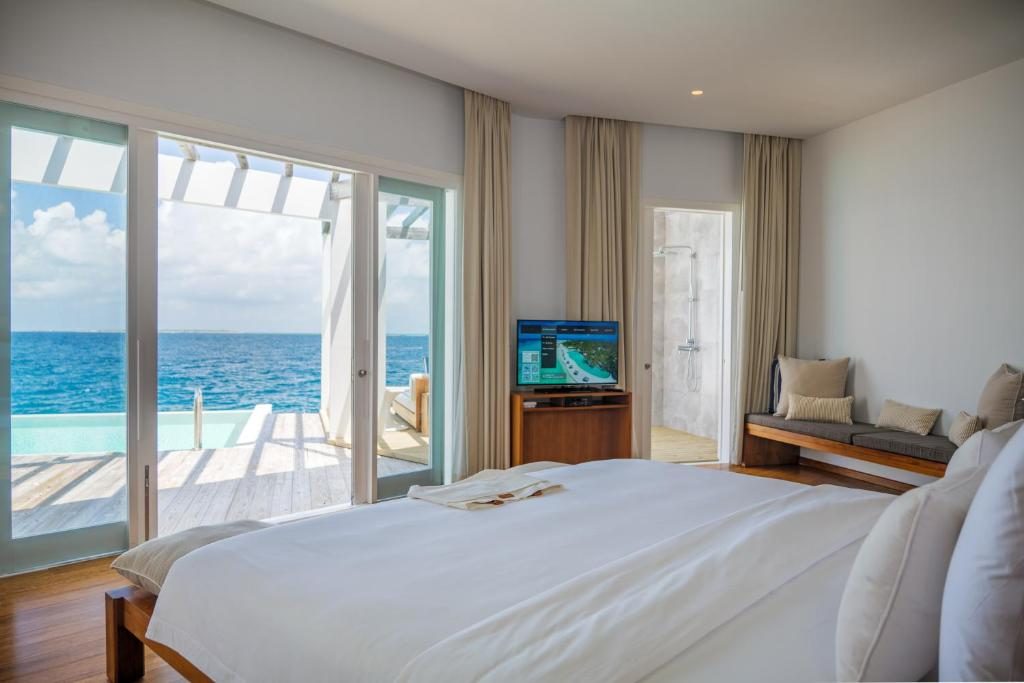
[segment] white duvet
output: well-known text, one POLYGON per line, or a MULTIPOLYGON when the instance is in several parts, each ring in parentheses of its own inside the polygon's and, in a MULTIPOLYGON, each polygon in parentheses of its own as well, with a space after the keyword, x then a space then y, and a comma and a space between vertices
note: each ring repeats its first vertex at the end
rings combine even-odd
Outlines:
POLYGON ((821 681, 832 675, 831 646, 839 594, 857 546, 891 497, 831 487, 810 488, 781 481, 646 461, 606 461, 544 471, 543 478, 565 485, 563 492, 489 510, 462 511, 413 500, 386 503, 256 531, 200 549, 177 561, 166 580, 147 636, 174 648, 216 681, 564 680, 570 671, 593 680, 710 680, 732 678, 821 681))

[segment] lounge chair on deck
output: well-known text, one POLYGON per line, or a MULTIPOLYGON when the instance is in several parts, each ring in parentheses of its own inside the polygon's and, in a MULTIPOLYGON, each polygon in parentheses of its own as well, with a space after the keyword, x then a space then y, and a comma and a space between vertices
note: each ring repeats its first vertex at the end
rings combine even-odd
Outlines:
POLYGON ((410 425, 417 431, 425 435, 429 435, 430 414, 429 409, 429 375, 422 373, 410 374, 409 388, 399 394, 392 400, 391 409, 395 414, 410 425))

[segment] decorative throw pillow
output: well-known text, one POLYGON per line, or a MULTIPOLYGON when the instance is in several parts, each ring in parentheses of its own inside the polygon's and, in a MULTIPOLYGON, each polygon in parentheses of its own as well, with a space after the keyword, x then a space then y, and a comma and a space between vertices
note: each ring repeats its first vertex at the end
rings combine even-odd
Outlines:
POLYGON ((780 398, 775 415, 783 418, 788 414, 789 394, 794 393, 809 397, 832 398, 840 398, 845 396, 846 382, 849 363, 849 358, 820 361, 804 360, 782 356, 778 357, 781 379, 780 398))
POLYGON ((1001 432, 979 431, 954 453, 944 478, 901 495, 885 510, 859 550, 845 588, 839 610, 836 640, 836 673, 839 681, 917 681, 934 669, 938 661, 940 617, 947 570, 967 511, 990 466, 1018 428, 1001 432))
POLYGON ((942 600, 939 669, 939 680, 948 681, 988 680, 999 681, 1024 680, 1024 629, 1021 624, 1024 607, 1024 430, 1018 430, 988 472, 970 508, 951 561, 942 600))
POLYGON ((992 430, 981 430, 970 438, 960 447, 956 450, 947 465, 944 478, 957 476, 964 471, 969 471, 978 467, 989 468, 1003 448, 1024 425, 1024 420, 1019 420, 992 430))
POLYGON ((789 396, 789 408, 785 419, 844 424, 852 424, 851 416, 854 397, 850 396, 842 398, 823 398, 803 396, 792 392, 789 396))
POLYGON ((942 410, 939 409, 931 409, 915 407, 890 400, 885 400, 875 427, 908 432, 923 435, 928 435, 942 410))
POLYGON ((954 418, 950 427, 948 437, 951 442, 960 447, 971 436, 982 428, 982 419, 978 416, 969 414, 964 411, 960 411, 958 415, 954 418))
POLYGON ((154 594, 158 594, 167 575, 175 561, 192 551, 215 542, 248 532, 272 526, 265 522, 250 520, 242 520, 228 523, 196 527, 147 541, 129 550, 118 557, 111 566, 128 581, 154 594))
POLYGON ((984 428, 993 429, 1013 420, 1024 419, 1024 374, 1013 369, 1008 364, 1002 364, 987 381, 980 397, 977 412, 984 422, 984 428))

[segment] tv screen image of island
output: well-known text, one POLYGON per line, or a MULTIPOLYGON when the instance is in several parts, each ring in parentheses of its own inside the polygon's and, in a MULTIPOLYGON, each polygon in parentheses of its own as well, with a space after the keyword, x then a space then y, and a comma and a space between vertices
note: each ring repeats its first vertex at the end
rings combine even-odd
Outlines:
POLYGON ((618 382, 618 322, 519 320, 517 326, 517 384, 522 385, 612 385, 618 382))

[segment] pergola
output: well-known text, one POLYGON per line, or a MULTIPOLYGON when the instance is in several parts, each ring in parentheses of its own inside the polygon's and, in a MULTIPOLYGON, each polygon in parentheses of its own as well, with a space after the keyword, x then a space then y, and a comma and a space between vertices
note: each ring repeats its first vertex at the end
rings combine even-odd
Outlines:
MULTIPOLYGON (((351 197, 351 176, 343 171, 320 168, 198 144, 190 141, 161 138, 158 159, 158 197, 165 200, 333 222, 337 216, 338 201, 351 197)), ((12 131, 12 177, 13 181, 113 193, 125 193, 127 174, 127 148, 122 145, 14 127, 12 131)), ((381 194, 382 206, 388 238, 411 239, 428 239, 431 222, 430 207, 407 198, 381 194)))

